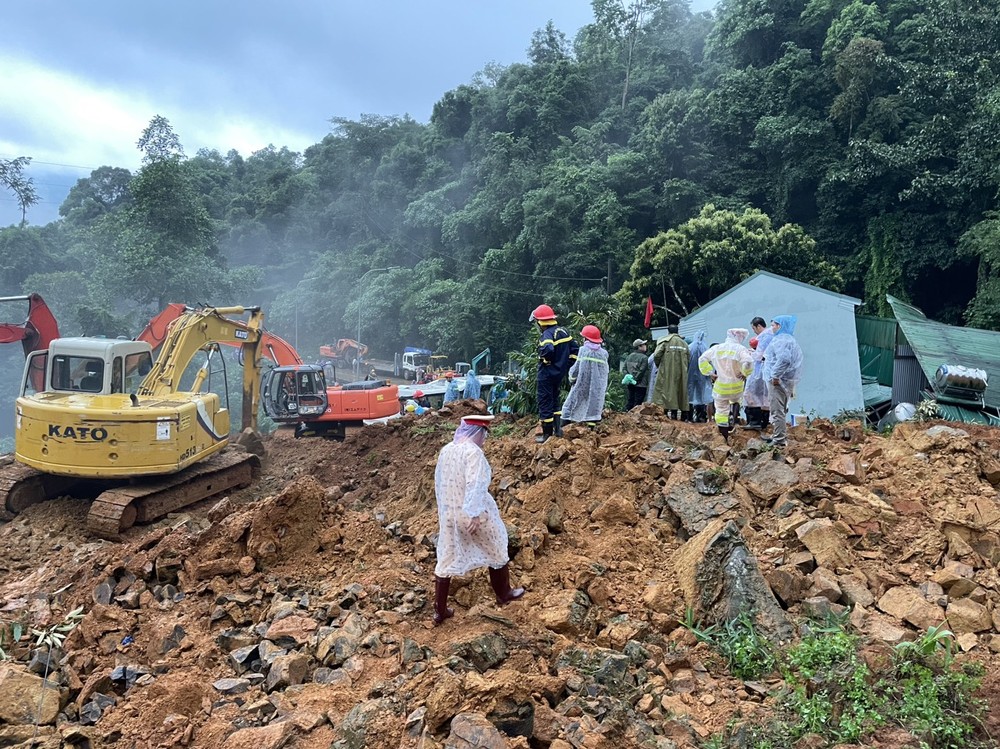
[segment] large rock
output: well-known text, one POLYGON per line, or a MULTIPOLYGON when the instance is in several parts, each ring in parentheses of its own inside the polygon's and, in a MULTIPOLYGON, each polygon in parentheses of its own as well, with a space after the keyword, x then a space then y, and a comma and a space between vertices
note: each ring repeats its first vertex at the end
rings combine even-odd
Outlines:
MULTIPOLYGON (((388 744, 389 738, 396 730, 397 718, 388 699, 372 699, 358 704, 350 711, 341 724, 344 749, 365 749, 372 746, 382 746, 388 744)), ((398 743, 398 735, 394 740, 398 743)))
POLYGON ((453 652, 470 663, 481 673, 496 668, 506 660, 509 654, 509 649, 505 640, 497 634, 487 633, 468 641, 459 643, 452 646, 453 652))
POLYGON ((864 483, 866 474, 864 468, 857 455, 850 453, 846 453, 838 456, 828 463, 827 471, 841 477, 850 483, 860 485, 864 483))
POLYGON ((917 588, 908 586, 896 586, 886 591, 876 604, 879 609, 889 615, 925 630, 938 625, 944 620, 944 612, 940 607, 926 600, 917 588))
POLYGON ((868 607, 874 603, 874 597, 864 581, 858 577, 851 575, 848 575, 839 577, 838 581, 843 594, 842 598, 846 605, 868 607))
POLYGON ((788 607, 804 599, 809 586, 809 578, 793 565, 783 565, 783 566, 770 570, 765 574, 765 578, 775 596, 788 607))
POLYGON ((644 591, 642 597, 644 604, 650 609, 655 612, 663 614, 668 614, 677 610, 677 602, 670 584, 659 582, 648 585, 644 591))
POLYGON ((229 736, 224 743, 222 749, 280 749, 286 745, 296 732, 295 724, 287 720, 270 724, 264 727, 254 728, 247 728, 237 731, 229 736))
POLYGON ((272 623, 266 632, 265 638, 285 647, 304 644, 310 640, 319 625, 316 621, 309 617, 298 615, 291 615, 272 623))
POLYGON ((444 671, 442 675, 437 675, 434 687, 428 695, 425 702, 426 707, 425 722, 430 731, 435 732, 457 713, 463 701, 465 689, 463 679, 458 675, 450 671, 444 671))
POLYGON ((552 631, 562 634, 572 635, 582 633, 590 606, 590 600, 586 593, 580 590, 562 590, 548 596, 544 607, 538 615, 538 619, 541 624, 552 631))
POLYGON ((284 688, 288 686, 304 683, 308 669, 309 659, 307 655, 300 653, 276 656, 273 661, 267 675, 265 685, 265 691, 269 693, 275 690, 284 688))
POLYGON ((733 494, 721 491, 708 494, 705 475, 717 475, 704 471, 695 474, 688 467, 679 465, 675 468, 663 490, 667 504, 678 517, 687 533, 692 535, 703 530, 711 520, 739 507, 739 500, 733 494), (699 485, 704 487, 700 492, 699 485))
POLYGON ((628 497, 621 494, 614 494, 591 512, 591 520, 596 522, 615 523, 629 525, 634 525, 640 520, 634 501, 628 497))
POLYGON ((936 425, 926 429, 918 422, 905 422, 897 426, 893 431, 891 439, 895 441, 901 439, 914 451, 920 453, 929 453, 935 450, 951 446, 968 448, 968 432, 943 425, 936 425))
POLYGON ((489 721, 485 716, 477 713, 460 713, 452 720, 450 733, 444 744, 445 749, 507 749, 509 744, 499 731, 489 721))
POLYGON ((986 607, 968 598, 951 601, 947 608, 947 617, 949 626, 956 634, 984 632, 993 628, 992 617, 986 607))
POLYGON ((743 612, 754 611, 757 624, 765 635, 776 641, 788 641, 794 630, 761 573, 756 559, 749 550, 735 522, 715 520, 701 532, 688 541, 674 554, 673 565, 687 605, 693 609, 696 617, 712 622, 735 620, 743 612))
POLYGON ((814 556, 818 565, 833 570, 852 566, 853 558, 845 539, 836 529, 832 521, 827 518, 821 518, 809 521, 796 528, 795 532, 798 538, 814 556))
POLYGON ((769 453, 764 453, 741 470, 741 481, 750 492, 763 501, 769 502, 774 500, 797 483, 798 478, 794 470, 782 461, 774 461, 769 453))
POLYGON ((54 724, 60 708, 60 693, 51 681, 46 682, 41 678, 12 664, 6 663, 0 665, 0 721, 13 724, 33 724, 37 721, 40 726, 54 724))

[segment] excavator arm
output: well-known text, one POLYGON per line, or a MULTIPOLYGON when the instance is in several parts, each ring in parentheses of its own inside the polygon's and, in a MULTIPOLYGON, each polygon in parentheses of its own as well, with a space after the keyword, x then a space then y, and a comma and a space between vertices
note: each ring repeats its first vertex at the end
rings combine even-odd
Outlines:
MULTIPOLYGON (((0 298, 0 303, 22 301, 29 301, 28 316, 24 323, 0 323, 0 344, 6 343, 21 342, 26 357, 35 351, 47 350, 52 340, 59 338, 58 324, 53 314, 40 295, 31 293, 30 295, 5 297, 0 298)), ((37 390, 43 390, 45 370, 36 368, 31 371, 32 386, 37 390)))
MULTIPOLYGON (((135 340, 145 341, 150 344, 155 354, 168 335, 170 324, 186 313, 195 310, 181 303, 170 303, 164 310, 152 318, 135 340)), ((297 351, 291 344, 273 333, 260 330, 260 355, 266 357, 279 366, 300 365, 304 363, 297 351)), ((232 324, 243 330, 248 330, 248 324, 240 320, 229 320, 232 324)), ((242 342, 216 341, 223 345, 242 347, 242 342)))
POLYGON ((259 396, 263 313, 259 307, 218 307, 220 308, 187 309, 167 326, 157 358, 138 390, 138 395, 166 397, 177 391, 181 376, 198 351, 213 344, 237 346, 243 350, 243 428, 255 428, 259 396), (230 318, 226 315, 241 315, 249 313, 247 322, 230 318))

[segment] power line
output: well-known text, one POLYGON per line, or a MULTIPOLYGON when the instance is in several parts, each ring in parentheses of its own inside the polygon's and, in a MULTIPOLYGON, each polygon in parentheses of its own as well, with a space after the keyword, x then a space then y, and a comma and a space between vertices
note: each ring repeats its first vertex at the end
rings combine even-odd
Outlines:
MULTIPOLYGON (((40 161, 29 157, 31 160, 29 165, 36 164, 56 166, 92 171, 96 170, 98 168, 92 167, 54 162, 40 161)), ((11 159, 16 158, 21 158, 5 154, 0 156, 0 158, 7 158, 11 159)))

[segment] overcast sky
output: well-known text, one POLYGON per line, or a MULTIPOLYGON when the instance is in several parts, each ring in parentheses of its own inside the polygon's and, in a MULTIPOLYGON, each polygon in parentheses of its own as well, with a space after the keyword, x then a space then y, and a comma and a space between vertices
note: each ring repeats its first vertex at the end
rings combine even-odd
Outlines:
MULTIPOLYGON (((281 4, 259 0, 177 0, 165 4, 118 0, 32 0, 4 5, 4 39, 0 48, 0 158, 31 156, 30 174, 43 201, 28 212, 29 223, 42 224, 58 217, 58 207, 75 181, 103 164, 134 169, 140 164, 135 142, 154 114, 168 118, 189 156, 201 148, 236 149, 245 156, 270 144, 300 151, 327 135, 331 116, 355 118, 364 113, 408 115, 427 122, 434 104, 445 92, 467 81, 489 61, 504 64, 525 60, 532 33, 550 20, 571 39, 580 27, 592 21, 590 0, 289 0, 281 4)), ((20 216, 12 197, 4 191, 0 195, 0 227, 19 222, 20 216)), ((713 0, 693 0, 694 11, 711 7, 713 0)))

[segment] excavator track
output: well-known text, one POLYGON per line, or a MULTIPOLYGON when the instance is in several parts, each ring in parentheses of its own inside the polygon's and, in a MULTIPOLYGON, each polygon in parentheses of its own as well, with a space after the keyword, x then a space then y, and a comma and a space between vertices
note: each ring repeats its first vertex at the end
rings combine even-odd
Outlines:
MULTIPOLYGON (((232 488, 243 488, 252 484, 260 469, 260 457, 239 449, 228 449, 177 474, 138 480, 133 483, 124 483, 105 490, 93 499, 87 519, 87 529, 91 534, 110 540, 119 540, 121 532, 137 523, 148 523, 176 510, 232 488)), ((31 505, 61 496, 92 496, 109 483, 47 474, 16 462, 11 456, 0 456, 0 519, 9 520, 31 505)))
POLYGON ((246 487, 252 484, 260 469, 260 459, 255 454, 234 450, 226 450, 179 473, 107 490, 93 500, 87 519, 87 529, 91 534, 110 540, 119 540, 121 532, 137 523, 148 523, 169 513, 229 489, 246 487))
POLYGON ((72 494, 74 489, 82 483, 79 478, 50 475, 42 473, 34 469, 14 461, 13 456, 0 456, 0 519, 9 520, 32 505, 65 494, 72 494))

